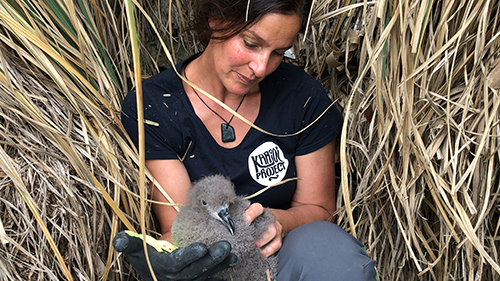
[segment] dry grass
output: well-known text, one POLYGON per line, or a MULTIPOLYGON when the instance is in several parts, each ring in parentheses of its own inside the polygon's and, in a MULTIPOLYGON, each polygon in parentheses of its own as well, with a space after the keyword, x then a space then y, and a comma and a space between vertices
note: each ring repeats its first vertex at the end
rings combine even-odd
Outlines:
MULTIPOLYGON (((500 280, 499 253, 500 207, 500 110, 500 25, 498 1, 325 1, 316 0, 307 34, 294 44, 295 62, 323 83, 346 118, 340 142, 340 166, 337 222, 366 245, 371 257, 376 259, 380 280, 500 280)), ((127 228, 156 235, 145 192, 140 153, 133 149, 119 122, 119 110, 124 94, 136 84, 140 75, 152 75, 169 66, 168 54, 179 60, 200 48, 189 33, 180 33, 189 18, 190 0, 126 2, 109 0, 63 2, 54 0, 35 1, 1 0, 0 5, 0 209, 0 280, 130 280, 134 275, 127 263, 110 248, 110 240, 119 229, 127 228), (127 6, 136 8, 134 18, 127 6)))

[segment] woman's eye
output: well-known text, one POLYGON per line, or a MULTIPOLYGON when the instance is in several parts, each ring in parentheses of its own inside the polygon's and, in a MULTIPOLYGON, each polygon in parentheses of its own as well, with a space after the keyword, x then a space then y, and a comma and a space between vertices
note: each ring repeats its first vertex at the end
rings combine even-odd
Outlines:
POLYGON ((249 48, 253 48, 258 47, 256 45, 252 44, 245 40, 243 40, 245 45, 249 48))
POLYGON ((282 56, 280 57, 284 56, 284 52, 274 51, 273 53, 278 56, 282 56))

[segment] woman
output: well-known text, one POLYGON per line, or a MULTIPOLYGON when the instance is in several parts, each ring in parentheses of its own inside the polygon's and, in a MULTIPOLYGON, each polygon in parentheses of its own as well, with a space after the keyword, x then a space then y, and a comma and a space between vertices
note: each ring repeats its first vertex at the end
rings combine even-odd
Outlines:
MULTIPOLYGON (((261 214, 265 208, 270 208, 275 217, 275 223, 256 244, 264 257, 279 252, 280 263, 277 280, 333 280, 368 280, 374 276, 373 263, 361 249, 363 245, 332 223, 311 223, 328 219, 335 210, 334 155, 335 138, 342 128, 342 117, 335 107, 327 108, 331 103, 320 83, 298 68, 282 62, 285 51, 291 47, 299 32, 304 30, 311 3, 305 0, 200 0, 196 3, 194 28, 206 49, 200 54, 194 55, 176 66, 178 72, 253 123, 269 132, 282 135, 295 133, 310 124, 326 110, 325 115, 301 134, 288 137, 274 137, 255 130, 225 109, 184 82, 170 69, 144 81, 143 86, 145 120, 156 122, 158 126, 146 125, 146 167, 175 202, 184 202, 191 182, 209 174, 224 174, 235 183, 237 193, 250 195, 271 184, 295 177, 301 178, 275 187, 256 197, 246 213, 249 223, 261 214)), ((133 90, 124 101, 122 121, 132 139, 137 143, 137 128, 135 94, 133 90)), ((153 208, 161 227, 162 240, 171 241, 170 228, 177 212, 171 207, 154 203, 153 208)), ((154 201, 167 202, 156 186, 152 186, 151 194, 154 201)))

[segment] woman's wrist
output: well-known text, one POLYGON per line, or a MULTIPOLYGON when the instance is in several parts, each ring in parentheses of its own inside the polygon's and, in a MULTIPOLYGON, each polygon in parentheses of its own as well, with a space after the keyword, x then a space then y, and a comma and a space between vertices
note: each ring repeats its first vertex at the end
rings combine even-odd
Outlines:
POLYGON ((160 240, 166 241, 170 243, 173 243, 172 239, 171 232, 169 229, 168 231, 162 234, 159 239, 160 240))
POLYGON ((328 220, 330 216, 329 212, 324 208, 318 206, 312 205, 303 205, 301 206, 297 206, 286 210, 278 209, 270 209, 275 217, 283 227, 283 232, 287 233, 300 226, 314 221, 328 220))

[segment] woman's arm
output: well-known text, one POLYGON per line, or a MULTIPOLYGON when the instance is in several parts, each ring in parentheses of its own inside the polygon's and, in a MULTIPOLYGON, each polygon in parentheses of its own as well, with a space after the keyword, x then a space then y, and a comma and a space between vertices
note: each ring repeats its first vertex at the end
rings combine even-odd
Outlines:
MULTIPOLYGON (((259 247, 267 245, 261 252, 263 256, 268 256, 278 251, 281 247, 282 239, 285 232, 289 232, 295 228, 302 225, 313 221, 326 220, 336 211, 335 184, 335 169, 334 165, 335 153, 335 140, 320 149, 307 155, 296 156, 295 160, 297 172, 297 176, 301 179, 297 183, 297 188, 293 197, 291 205, 292 207, 286 210, 271 209, 276 219, 275 225, 268 230, 256 244, 259 247)), ((256 202, 247 210, 248 220, 251 221, 261 214, 263 210, 262 206, 256 202)))
POLYGON ((297 188, 292 200, 292 207, 287 210, 275 210, 273 211, 282 224, 284 231, 288 232, 299 226, 313 221, 322 220, 326 220, 335 212, 336 208, 335 179, 335 140, 320 149, 307 155, 296 156, 295 160, 297 171, 297 177, 301 179, 297 183, 297 188))
MULTIPOLYGON (((262 255, 269 256, 281 248, 281 241, 285 232, 289 232, 300 225, 319 220, 327 220, 332 213, 336 211, 335 186, 334 154, 335 140, 320 149, 307 155, 295 157, 297 176, 301 179, 297 183, 297 188, 292 201, 292 207, 287 210, 272 209, 276 219, 275 226, 270 228, 257 243, 259 247, 268 244, 262 251, 262 255)), ((184 203, 191 183, 183 163, 178 160, 146 160, 146 166, 155 178, 176 203, 184 203)), ((173 207, 153 203, 153 209, 160 224, 162 235, 161 240, 171 241, 170 229, 177 213, 173 207)), ((249 208, 246 213, 250 222, 263 212, 263 207, 257 203, 249 208)), ((152 200, 162 202, 168 202, 156 186, 151 185, 152 200)))
MULTIPOLYGON (((176 203, 184 203, 185 201, 188 190, 191 185, 190 179, 183 163, 178 160, 146 160, 145 164, 147 168, 165 191, 176 203)), ((166 240, 172 243, 170 229, 175 219, 177 212, 174 207, 158 204, 153 204, 152 207, 160 225, 162 235, 159 240, 166 240)), ((168 203, 168 201, 153 183, 150 185, 151 191, 151 200, 168 203)))

